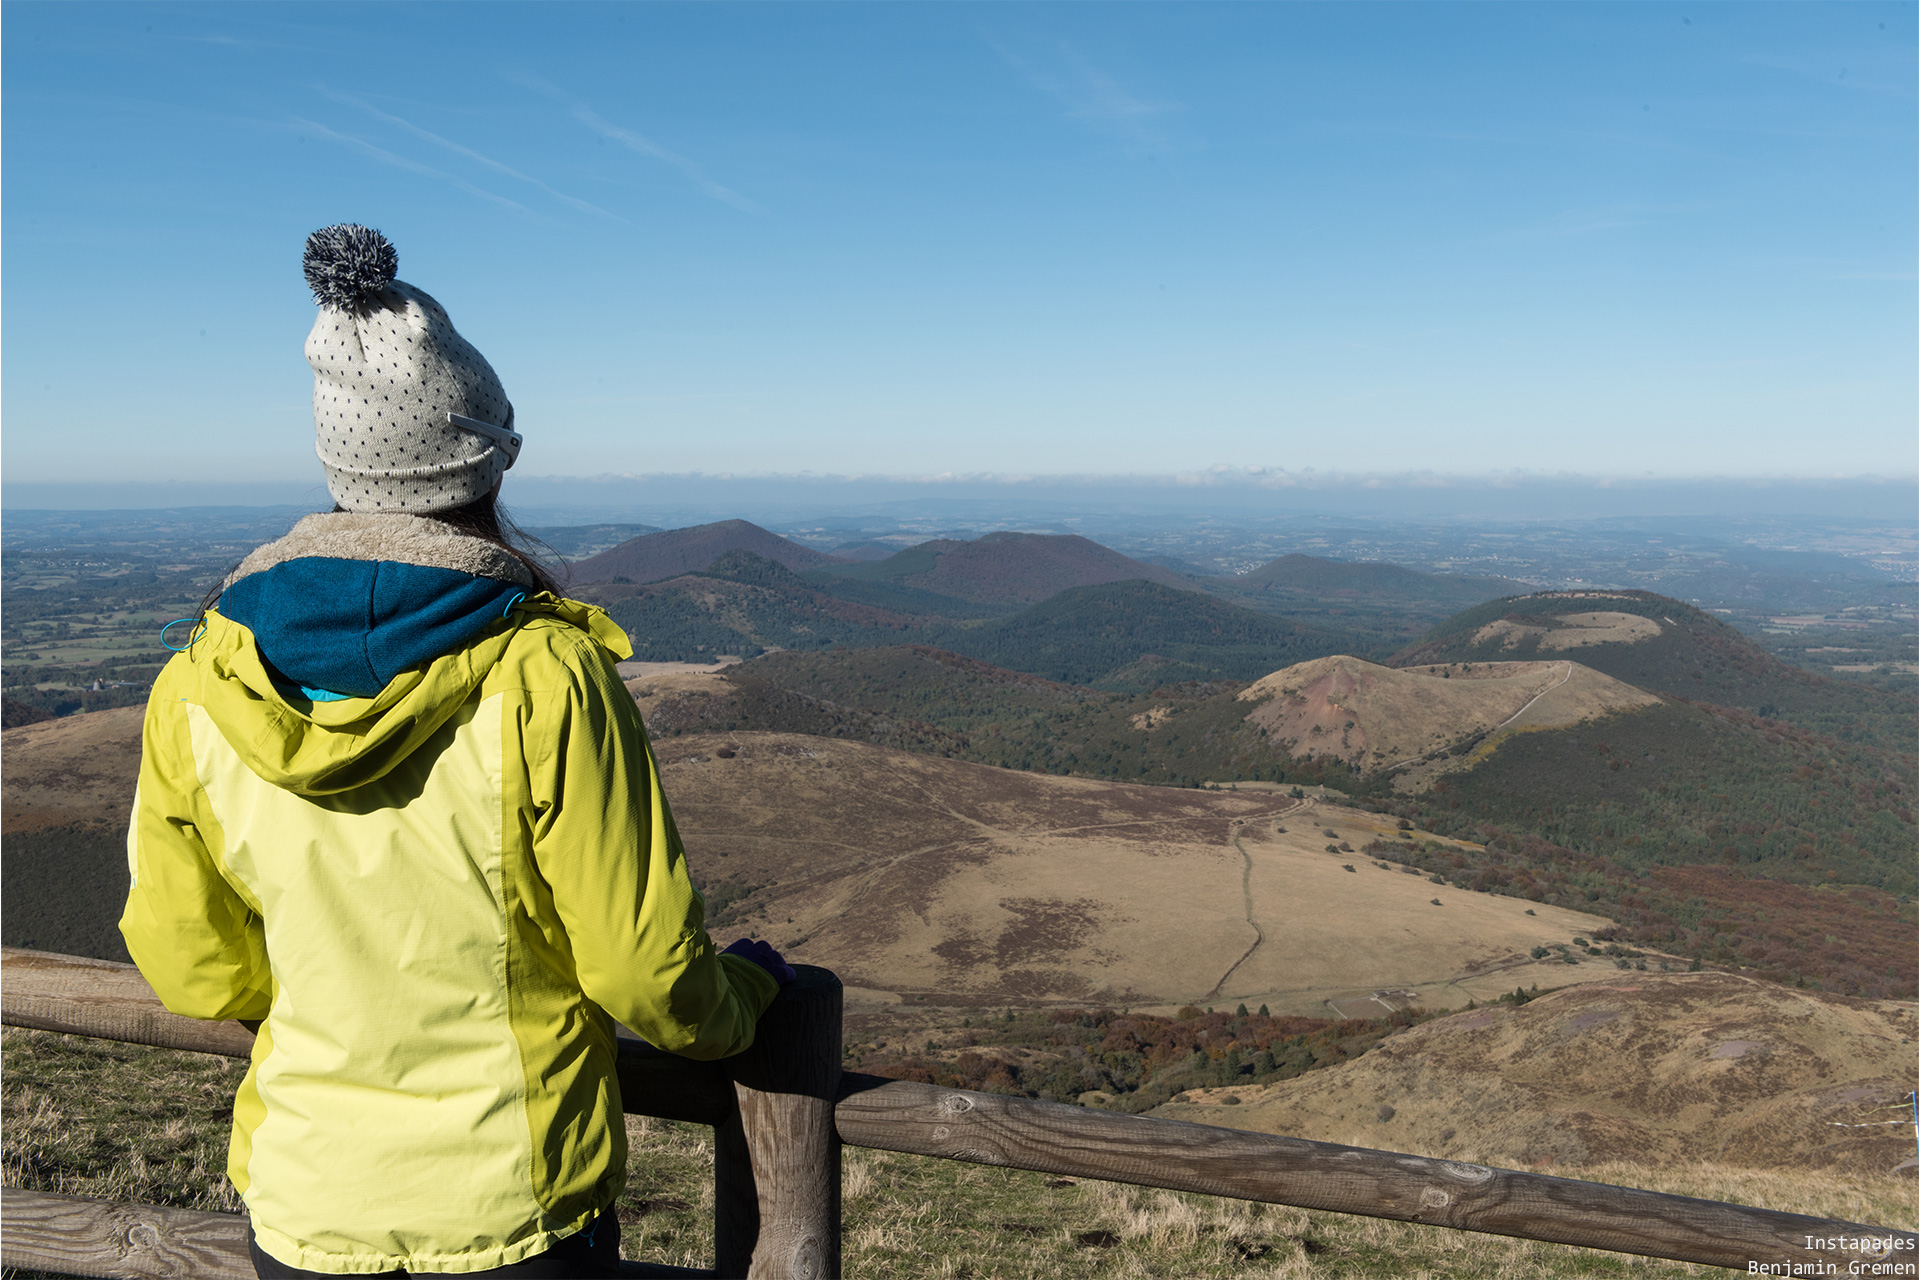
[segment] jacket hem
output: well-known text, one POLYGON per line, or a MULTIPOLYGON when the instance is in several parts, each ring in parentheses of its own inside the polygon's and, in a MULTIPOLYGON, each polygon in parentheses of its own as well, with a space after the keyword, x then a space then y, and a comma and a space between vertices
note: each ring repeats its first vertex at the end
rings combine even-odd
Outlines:
POLYGON ((503 1267, 527 1260, 586 1230, 617 1198, 617 1193, 568 1224, 532 1234, 509 1244, 472 1252, 392 1254, 366 1252, 332 1253, 308 1247, 252 1218, 253 1235, 259 1249, 281 1263, 304 1270, 339 1275, 384 1274, 400 1269, 441 1274, 462 1274, 503 1267))

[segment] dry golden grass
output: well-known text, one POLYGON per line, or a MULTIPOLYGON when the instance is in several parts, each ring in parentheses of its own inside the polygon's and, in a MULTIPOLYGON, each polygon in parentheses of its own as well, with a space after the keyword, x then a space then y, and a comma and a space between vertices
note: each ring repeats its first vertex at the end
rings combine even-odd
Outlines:
MULTIPOLYGON (((859 1277, 1200 1277, 1273 1277, 1288 1280, 1345 1280, 1362 1277, 1425 1277, 1431 1280, 1526 1280, 1597 1276, 1709 1276, 1722 1270, 1480 1234, 1094 1181, 1071 1182, 1038 1174, 849 1149, 845 1177, 847 1275, 859 1277)), ((1709 1166, 1662 1171, 1615 1163, 1587 1171, 1594 1180, 1887 1225, 1912 1222, 1910 1188, 1896 1179, 1849 1179, 1830 1175, 1794 1176, 1709 1166)))
POLYGON ((10 1029, 5 1032, 0 1114, 3 1118, 5 1182, 9 1185, 109 1200, 156 1202, 219 1212, 237 1212, 240 1205, 225 1177, 226 1139, 233 1093, 244 1073, 244 1063, 206 1055, 169 1052, 113 1042, 10 1029))
POLYGON ((663 779, 692 858, 709 878, 761 886, 729 915, 730 927, 758 932, 798 959, 831 967, 871 1001, 894 995, 945 1006, 1060 1003, 1167 1008, 1213 1001, 1325 1016, 1327 999, 1365 998, 1380 987, 1410 990, 1429 1007, 1457 1007, 1519 986, 1600 976, 1594 966, 1540 968, 1528 952, 1605 926, 1595 916, 1431 884, 1425 877, 1382 871, 1357 852, 1325 853, 1328 843, 1359 846, 1394 829, 1390 818, 1268 791, 1200 791, 1021 773, 843 741, 784 734, 738 733, 678 737, 661 746, 663 779))
POLYGON ((632 1115, 625 1117, 629 1143, 628 1184, 619 1201, 623 1256, 684 1267, 712 1266, 714 1194, 712 1173, 713 1149, 712 1129, 632 1115))
POLYGON ((1500 619, 1481 627, 1473 636, 1473 644, 1499 639, 1505 649, 1514 648, 1524 640, 1534 639, 1542 650, 1564 650, 1604 643, 1636 643, 1654 638, 1663 633, 1660 624, 1649 617, 1613 611, 1554 615, 1563 626, 1555 628, 1528 625, 1500 619))
POLYGON ((1158 1111, 1173 1118, 1442 1158, 1585 1177, 1580 1171, 1619 1157, 1666 1166, 1707 1159, 1742 1168, 1827 1169, 1864 1177, 1889 1173, 1915 1156, 1915 1137, 1904 1099, 1915 1086, 1916 1029, 1914 1006, 1837 997, 1726 974, 1635 974, 1560 990, 1519 1007, 1493 1006, 1440 1019, 1396 1035, 1354 1061, 1274 1084, 1202 1091, 1158 1111))
POLYGON ((738 655, 720 655, 713 662, 704 663, 677 661, 669 662, 623 661, 616 664, 616 671, 624 681, 642 680, 651 677, 687 673, 718 673, 743 661, 738 655))
POLYGON ((708 666, 685 663, 648 663, 628 662, 619 664, 619 672, 627 689, 635 698, 645 717, 653 715, 655 701, 662 696, 701 693, 720 695, 729 692, 731 688, 722 675, 732 662, 708 666))

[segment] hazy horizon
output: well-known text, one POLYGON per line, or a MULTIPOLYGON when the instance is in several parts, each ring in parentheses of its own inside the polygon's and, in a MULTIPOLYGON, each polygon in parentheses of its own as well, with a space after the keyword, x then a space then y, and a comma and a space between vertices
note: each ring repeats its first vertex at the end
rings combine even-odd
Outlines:
MULTIPOLYGON (((688 524, 723 518, 783 520, 843 516, 910 508, 928 513, 993 511, 1007 518, 1032 520, 1124 512, 1147 518, 1257 521, 1329 515, 1374 520, 1562 521, 1696 519, 1724 520, 1797 519, 1882 522, 1912 529, 1920 515, 1920 479, 1899 477, 1666 477, 1293 473, 1263 475, 1214 471, 1175 476, 912 477, 695 473, 572 477, 509 474, 501 497, 508 509, 554 523, 630 520, 688 524)), ((248 483, 158 482, 145 484, 0 482, 0 511, 93 511, 244 507, 325 509, 332 501, 319 474, 310 480, 248 483)))

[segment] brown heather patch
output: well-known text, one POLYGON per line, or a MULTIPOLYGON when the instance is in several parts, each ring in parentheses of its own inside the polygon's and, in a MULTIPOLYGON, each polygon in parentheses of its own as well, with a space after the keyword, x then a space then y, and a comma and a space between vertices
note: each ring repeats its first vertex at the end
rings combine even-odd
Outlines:
MULTIPOLYGON (((1461 767, 1449 753, 1461 743, 1506 727, 1561 727, 1616 711, 1658 704, 1656 697, 1575 663, 1563 661, 1487 662, 1392 668, 1343 655, 1303 662, 1267 676, 1238 692, 1237 700, 1256 704, 1246 719, 1267 733, 1276 749, 1294 755, 1334 756, 1365 772, 1403 766, 1434 757, 1445 767, 1461 767)), ((1421 773, 1421 785, 1431 781, 1430 767, 1421 773)))

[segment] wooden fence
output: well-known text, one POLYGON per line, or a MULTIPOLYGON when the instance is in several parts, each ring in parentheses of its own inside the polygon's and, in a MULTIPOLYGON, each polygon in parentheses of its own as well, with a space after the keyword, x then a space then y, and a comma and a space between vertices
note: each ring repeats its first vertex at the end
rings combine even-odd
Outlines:
MULTIPOLYGON (((717 1276, 808 1280, 840 1274, 840 1144, 1434 1225, 1750 1271, 1755 1263, 1771 1274, 1820 1274, 1825 1265, 1915 1262, 1915 1233, 1534 1174, 845 1073, 841 1069, 841 988, 830 971, 805 966, 766 1014, 752 1051, 721 1063, 696 1063, 623 1039, 618 1068, 627 1111, 715 1128, 715 1272, 626 1263, 628 1276, 717 1276)), ((104 1202, 8 1187, 0 1208, 0 1260, 7 1265, 102 1277, 250 1278, 243 1217, 104 1202)), ((169 1014, 131 966, 9 948, 0 953, 0 1021, 10 1025, 238 1057, 249 1055, 253 1036, 237 1024, 202 1022, 169 1014)))

